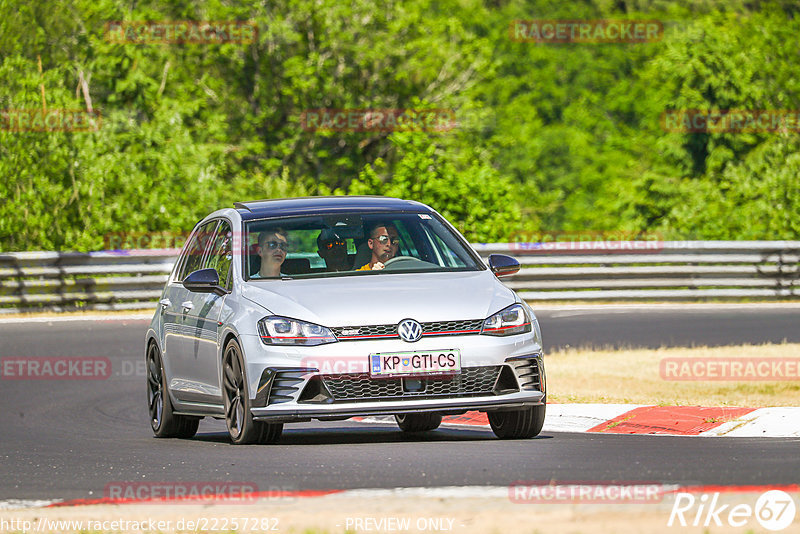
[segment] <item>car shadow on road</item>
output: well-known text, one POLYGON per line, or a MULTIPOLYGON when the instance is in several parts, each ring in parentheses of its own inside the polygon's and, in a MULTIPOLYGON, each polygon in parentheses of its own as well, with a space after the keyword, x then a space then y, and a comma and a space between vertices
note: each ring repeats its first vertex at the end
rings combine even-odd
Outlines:
MULTIPOLYGON (((319 428, 285 428, 281 437, 274 445, 287 445, 298 446, 307 445, 360 444, 369 443, 373 444, 390 443, 457 442, 480 441, 507 441, 497 439, 490 430, 480 429, 450 428, 440 428, 434 431, 415 433, 404 433, 395 428, 388 427, 384 428, 357 428, 349 426, 347 427, 319 428)), ((229 435, 224 432, 214 432, 212 433, 198 433, 192 440, 218 443, 230 443, 229 435)), ((553 436, 541 435, 531 439, 551 439, 553 436)), ((530 441, 528 440, 512 440, 516 441, 530 441)))

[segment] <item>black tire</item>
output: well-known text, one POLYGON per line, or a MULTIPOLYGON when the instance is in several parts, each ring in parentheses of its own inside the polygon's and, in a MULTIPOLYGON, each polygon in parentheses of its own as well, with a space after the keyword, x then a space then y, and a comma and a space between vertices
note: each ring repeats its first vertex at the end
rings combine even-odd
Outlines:
POLYGON ((531 438, 538 435, 541 431, 544 422, 546 410, 546 404, 516 411, 510 411, 488 412, 487 414, 492 430, 497 437, 503 439, 520 439, 531 438))
POLYGON ((232 442, 236 444, 273 443, 280 438, 283 428, 283 423, 267 423, 254 421, 251 412, 251 403, 247 388, 247 383, 245 378, 241 348, 236 340, 231 340, 226 346, 223 357, 223 387, 226 425, 232 442))
POLYGON ((441 414, 435 413, 411 413, 407 414, 396 414, 395 418, 398 425, 403 432, 422 432, 434 430, 438 428, 442 422, 442 418, 441 414))
POLYGON ((167 382, 160 351, 155 342, 151 342, 148 347, 147 356, 147 378, 148 410, 150 417, 151 427, 155 436, 159 438, 180 438, 187 439, 192 437, 196 434, 199 424, 199 418, 179 415, 174 414, 167 386, 167 382))

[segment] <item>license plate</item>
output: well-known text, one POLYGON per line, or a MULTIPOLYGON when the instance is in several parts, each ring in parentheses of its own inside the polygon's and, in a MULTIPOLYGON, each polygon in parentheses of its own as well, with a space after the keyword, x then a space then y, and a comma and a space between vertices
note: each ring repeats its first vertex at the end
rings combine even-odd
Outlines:
POLYGON ((370 354, 370 375, 374 377, 384 377, 407 376, 443 374, 460 374, 461 368, 460 350, 456 349, 445 349, 447 350, 425 351, 399 352, 370 354))

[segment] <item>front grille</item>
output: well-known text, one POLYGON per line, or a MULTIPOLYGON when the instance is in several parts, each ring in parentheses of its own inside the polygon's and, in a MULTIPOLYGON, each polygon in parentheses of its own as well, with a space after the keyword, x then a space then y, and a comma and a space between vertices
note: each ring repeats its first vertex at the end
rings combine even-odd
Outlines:
MULTIPOLYGON (((331 328, 337 339, 342 340, 354 341, 376 339, 399 338, 396 324, 388 325, 348 326, 331 328)), ((423 331, 422 337, 476 334, 480 334, 484 319, 471 320, 439 321, 421 323, 423 331)))
POLYGON ((341 340, 344 339, 351 340, 391 337, 399 337, 397 333, 397 325, 374 325, 357 327, 359 326, 335 327, 331 329, 336 337, 341 340))
POLYGON ((357 373, 333 375, 323 375, 322 379, 336 402, 375 400, 394 400, 406 398, 419 398, 453 396, 472 396, 492 394, 501 366, 465 367, 460 374, 449 376, 425 377, 409 377, 408 380, 421 380, 423 387, 418 391, 404 391, 404 382, 407 378, 371 378, 368 373, 357 373))
POLYGON ((478 320, 444 321, 421 323, 423 328, 423 336, 468 334, 480 333, 484 320, 480 319, 478 320))

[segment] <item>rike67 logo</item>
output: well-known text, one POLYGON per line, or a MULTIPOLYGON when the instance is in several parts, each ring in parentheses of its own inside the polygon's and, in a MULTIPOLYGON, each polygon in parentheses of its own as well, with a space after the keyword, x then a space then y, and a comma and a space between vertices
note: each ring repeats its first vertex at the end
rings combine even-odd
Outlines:
POLYGON ((703 494, 698 497, 691 493, 677 493, 667 526, 697 526, 709 527, 713 524, 722 527, 725 522, 731 527, 743 527, 751 523, 754 518, 764 528, 771 531, 780 531, 791 525, 795 518, 796 512, 796 506, 792 496, 782 490, 769 490, 759 496, 754 507, 747 504, 721 504, 720 499, 720 493, 703 494))

